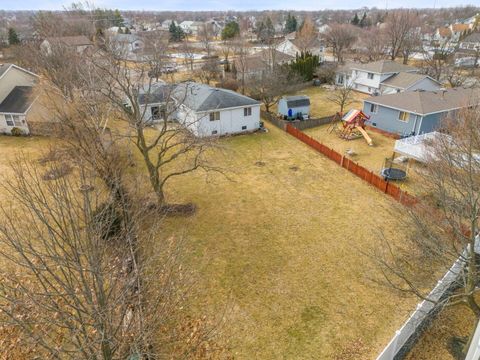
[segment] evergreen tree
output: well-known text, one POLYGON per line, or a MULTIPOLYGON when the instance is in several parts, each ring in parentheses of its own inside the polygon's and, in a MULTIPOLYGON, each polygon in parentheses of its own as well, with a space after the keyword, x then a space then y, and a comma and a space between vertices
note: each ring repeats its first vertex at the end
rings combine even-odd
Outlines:
POLYGON ((223 29, 221 34, 222 40, 224 40, 231 39, 240 34, 240 28, 238 23, 234 21, 231 21, 226 24, 224 29, 223 29))
POLYGON ((174 21, 173 20, 169 27, 170 39, 170 41, 175 42, 179 42, 183 40, 185 38, 185 34, 182 28, 181 27, 176 25, 174 21))
POLYGON ((368 21, 366 12, 364 12, 364 13, 361 20, 360 21, 359 26, 363 28, 363 27, 367 27, 368 25, 368 21))
POLYGON ((16 30, 13 28, 9 28, 8 33, 8 39, 9 45, 16 45, 20 43, 20 41, 17 34, 16 30))
POLYGON ((294 32, 297 30, 297 26, 298 26, 296 17, 293 15, 291 15, 290 12, 287 16, 287 17, 285 25, 285 33, 289 33, 294 32))
POLYGON ((124 25, 124 20, 119 10, 117 8, 113 13, 113 21, 112 19, 113 26, 123 27, 124 25))
POLYGON ((359 25, 360 21, 360 20, 357 13, 355 13, 354 17, 351 21, 351 24, 357 26, 359 25))
POLYGON ((301 55, 297 54, 294 62, 290 66, 291 70, 295 73, 299 75, 306 81, 311 81, 313 78, 316 70, 319 65, 320 60, 318 55, 314 55, 309 52, 302 52, 301 55))
POLYGON ((272 41, 275 35, 275 31, 272 20, 268 17, 263 21, 261 21, 257 28, 257 37, 264 43, 272 41))

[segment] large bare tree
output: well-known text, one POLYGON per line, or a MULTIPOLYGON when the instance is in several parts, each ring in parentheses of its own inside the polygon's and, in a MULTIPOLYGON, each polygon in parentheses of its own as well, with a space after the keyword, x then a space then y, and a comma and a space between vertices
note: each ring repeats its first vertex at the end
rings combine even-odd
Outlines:
MULTIPOLYGON (((391 60, 395 60, 398 56, 403 48, 406 47, 410 49, 409 39, 414 36, 416 27, 419 26, 419 21, 417 16, 413 11, 407 10, 396 10, 388 13, 385 23, 385 32, 390 50, 390 56, 391 60)), ((411 44, 416 44, 412 40, 411 44)))
POLYGON ((336 24, 331 24, 328 30, 324 35, 327 45, 332 48, 333 54, 336 59, 338 63, 343 63, 344 59, 344 52, 349 49, 356 42, 357 38, 358 29, 352 25, 348 24, 342 24, 334 23, 336 24))

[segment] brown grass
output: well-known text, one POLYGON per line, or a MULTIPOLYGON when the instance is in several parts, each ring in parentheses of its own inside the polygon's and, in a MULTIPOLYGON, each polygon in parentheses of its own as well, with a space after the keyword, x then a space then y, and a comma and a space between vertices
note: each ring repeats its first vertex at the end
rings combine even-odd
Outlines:
MULTIPOLYGON (((193 301, 193 310, 212 318, 226 310, 227 322, 219 331, 231 340, 232 351, 237 359, 319 358, 327 359, 351 356, 356 359, 373 359, 387 343, 417 303, 415 298, 401 298, 395 293, 372 284, 367 278, 378 275, 377 267, 362 252, 368 253, 377 243, 377 232, 382 230, 392 239, 402 240, 397 228, 401 210, 393 215, 391 199, 284 132, 267 125, 270 132, 221 139, 226 151, 216 151, 211 154, 216 163, 228 170, 229 179, 220 174, 207 174, 199 172, 176 179, 166 188, 170 203, 193 203, 198 207, 194 216, 165 219, 158 241, 184 233, 189 253, 188 266, 199 273, 198 294, 193 301)), ((15 153, 24 149, 32 158, 40 157, 40 150, 48 147, 49 139, 0 137, 0 146, 7 155, 0 161, 0 170, 5 169, 8 158, 14 159, 15 153)), ((131 170, 140 175, 142 165, 131 170)), ((145 192, 150 190, 146 183, 145 192)))

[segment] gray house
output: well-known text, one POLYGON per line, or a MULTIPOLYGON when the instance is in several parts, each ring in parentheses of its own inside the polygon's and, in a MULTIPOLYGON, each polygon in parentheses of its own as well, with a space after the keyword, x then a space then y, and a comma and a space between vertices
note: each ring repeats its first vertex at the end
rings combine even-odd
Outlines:
POLYGON ((408 91, 422 90, 429 91, 433 91, 441 89, 441 84, 427 75, 415 73, 407 72, 401 72, 388 78, 380 84, 380 93, 385 95, 386 94, 390 94, 408 91))
POLYGON ((370 116, 369 125, 373 126, 385 131, 403 136, 426 133, 434 131, 440 126, 441 120, 448 116, 452 116, 457 111, 463 108, 480 105, 480 89, 452 88, 453 89, 434 91, 425 91, 421 90, 371 97, 364 100, 363 111, 366 115, 370 116))

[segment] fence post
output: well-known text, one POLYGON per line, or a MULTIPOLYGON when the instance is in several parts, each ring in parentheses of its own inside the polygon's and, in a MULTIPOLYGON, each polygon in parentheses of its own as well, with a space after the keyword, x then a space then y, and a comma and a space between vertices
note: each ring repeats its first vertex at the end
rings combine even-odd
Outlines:
POLYGON ((340 166, 343 167, 344 157, 346 156, 342 155, 341 160, 340 166))

